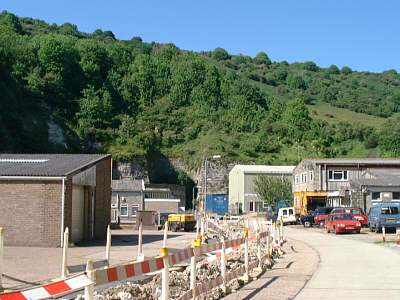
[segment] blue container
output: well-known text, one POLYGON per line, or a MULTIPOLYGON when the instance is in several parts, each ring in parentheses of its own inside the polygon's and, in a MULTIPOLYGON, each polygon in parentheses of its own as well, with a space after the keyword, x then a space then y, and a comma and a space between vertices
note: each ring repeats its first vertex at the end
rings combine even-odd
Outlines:
POLYGON ((210 194, 212 195, 207 195, 206 202, 206 208, 207 212, 218 213, 216 214, 222 215, 228 212, 229 207, 228 196, 227 194, 210 194))

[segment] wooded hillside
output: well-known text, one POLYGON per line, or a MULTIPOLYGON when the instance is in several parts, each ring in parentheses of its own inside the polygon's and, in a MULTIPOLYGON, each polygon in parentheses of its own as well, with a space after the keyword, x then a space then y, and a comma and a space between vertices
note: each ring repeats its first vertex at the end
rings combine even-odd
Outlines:
POLYGON ((180 49, 171 44, 145 43, 138 36, 126 41, 117 40, 111 31, 96 30, 92 33, 80 33, 75 25, 68 23, 59 26, 28 18, 20 18, 4 11, 0 16, 0 152, 110 152, 116 160, 128 160, 137 155, 162 155, 181 158, 193 167, 199 164, 203 156, 216 153, 222 154, 225 160, 271 164, 294 163, 303 157, 372 156, 396 156, 400 154, 400 125, 396 116, 400 109, 400 75, 393 70, 380 73, 356 72, 347 67, 340 69, 334 65, 322 69, 312 62, 296 63, 272 62, 266 53, 261 52, 254 58, 242 55, 231 55, 220 47, 210 52, 197 53, 180 49), (343 108, 331 114, 327 107, 343 108))

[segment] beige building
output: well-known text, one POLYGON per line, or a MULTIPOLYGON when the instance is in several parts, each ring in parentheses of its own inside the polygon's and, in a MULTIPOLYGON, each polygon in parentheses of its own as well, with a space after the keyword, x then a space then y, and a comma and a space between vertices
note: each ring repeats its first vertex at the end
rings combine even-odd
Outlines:
POLYGON ((229 209, 231 213, 245 212, 243 213, 263 211, 264 207, 263 201, 259 198, 255 191, 255 181, 258 175, 283 176, 291 177, 295 166, 279 166, 257 165, 235 165, 229 174, 229 209))

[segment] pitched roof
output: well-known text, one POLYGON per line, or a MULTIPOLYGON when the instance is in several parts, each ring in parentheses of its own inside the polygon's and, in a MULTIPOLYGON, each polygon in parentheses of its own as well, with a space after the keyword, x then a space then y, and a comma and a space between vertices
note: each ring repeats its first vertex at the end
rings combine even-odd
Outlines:
POLYGON ((111 155, 93 154, 0 154, 0 176, 31 176, 35 177, 39 176, 46 177, 58 177, 72 175, 91 166, 107 157, 111 155))
POLYGON ((117 180, 112 180, 112 190, 115 191, 143 191, 144 185, 144 183, 142 179, 136 179, 125 178, 117 180))
POLYGON ((354 165, 358 165, 356 164, 365 165, 400 165, 400 159, 396 158, 356 158, 352 159, 344 158, 345 159, 337 158, 329 158, 327 159, 304 159, 304 161, 308 161, 313 162, 317 164, 326 164, 347 165, 351 164, 354 165))
POLYGON ((295 166, 281 166, 261 165, 237 165, 232 169, 237 169, 245 173, 264 174, 292 174, 293 170, 294 170, 295 166))

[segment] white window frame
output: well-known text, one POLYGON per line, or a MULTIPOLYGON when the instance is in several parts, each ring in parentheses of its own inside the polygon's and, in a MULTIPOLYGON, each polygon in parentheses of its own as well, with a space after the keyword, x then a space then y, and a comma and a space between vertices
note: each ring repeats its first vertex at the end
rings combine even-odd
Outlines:
POLYGON ((309 181, 312 182, 313 182, 314 178, 314 172, 313 171, 309 171, 309 181))
POLYGON ((295 175, 295 183, 296 185, 299 184, 299 175, 295 175))
POLYGON ((302 183, 307 183, 307 172, 303 172, 302 175, 302 183))
POLYGON ((348 177, 349 173, 347 170, 328 170, 328 181, 340 182, 344 182, 348 181, 348 177), (339 179, 335 179, 335 174, 339 174, 343 175, 341 177, 343 178, 339 179), (346 177, 345 175, 346 173, 346 177), (331 175, 333 176, 330 176, 331 175))
POLYGON ((269 207, 269 204, 267 202, 263 201, 263 207, 264 209, 269 207))
POLYGON ((139 204, 131 204, 130 209, 131 207, 130 213, 131 211, 131 216, 134 217, 136 217, 137 216, 137 211, 139 210, 140 206, 139 204), (133 208, 135 207, 137 208, 136 213, 136 214, 133 214, 133 208))
POLYGON ((129 209, 128 204, 124 204, 126 203, 120 205, 120 216, 123 217, 129 217, 129 209), (127 213, 126 214, 122 214, 122 209, 123 207, 127 209, 127 213))

